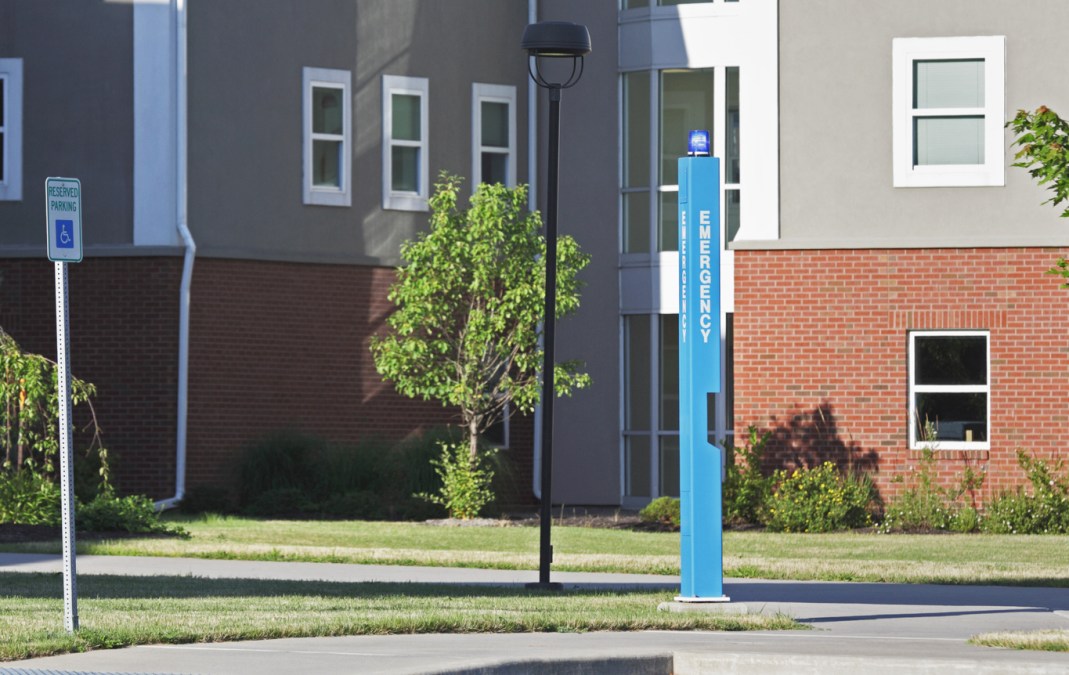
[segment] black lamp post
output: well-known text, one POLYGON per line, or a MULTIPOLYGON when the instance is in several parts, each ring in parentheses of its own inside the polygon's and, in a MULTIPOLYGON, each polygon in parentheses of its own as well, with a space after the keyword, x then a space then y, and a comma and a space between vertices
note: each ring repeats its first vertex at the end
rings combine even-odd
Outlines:
POLYGON ((543 383, 542 397, 540 559, 539 582, 527 585, 532 588, 557 589, 561 586, 550 582, 550 565, 552 561, 552 549, 550 536, 551 520, 552 444, 554 388, 554 332, 556 301, 557 215, 559 152, 559 122, 561 91, 575 85, 582 75, 584 58, 591 50, 590 36, 586 26, 560 21, 544 21, 528 25, 523 34, 522 47, 528 53, 528 68, 531 78, 541 87, 549 90, 549 131, 546 230, 546 286, 545 291, 543 383), (540 60, 545 58, 556 59, 571 59, 571 71, 564 82, 548 81, 542 72, 540 60))

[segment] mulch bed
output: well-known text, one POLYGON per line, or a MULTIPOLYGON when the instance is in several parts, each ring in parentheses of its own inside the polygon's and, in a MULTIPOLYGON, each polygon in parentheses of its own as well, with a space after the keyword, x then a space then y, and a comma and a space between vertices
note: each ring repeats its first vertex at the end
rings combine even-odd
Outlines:
MULTIPOLYGON (((9 543, 42 542, 61 540, 62 530, 57 526, 35 525, 26 525, 5 523, 0 525, 0 544, 9 543)), ((77 530, 75 534, 76 539, 97 540, 137 537, 167 537, 172 535, 162 534, 133 533, 126 531, 87 531, 77 530)))
POLYGON ((61 528, 57 527, 41 525, 30 525, 0 524, 0 543, 13 543, 55 540, 61 538, 61 528))

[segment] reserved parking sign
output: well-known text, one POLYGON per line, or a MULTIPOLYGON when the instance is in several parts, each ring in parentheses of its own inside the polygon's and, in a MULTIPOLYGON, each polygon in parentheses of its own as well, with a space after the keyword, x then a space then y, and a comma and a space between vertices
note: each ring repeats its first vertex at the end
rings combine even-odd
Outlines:
POLYGON ((46 199, 48 258, 54 262, 80 262, 83 257, 81 217, 82 209, 80 180, 73 178, 50 177, 46 179, 46 199))

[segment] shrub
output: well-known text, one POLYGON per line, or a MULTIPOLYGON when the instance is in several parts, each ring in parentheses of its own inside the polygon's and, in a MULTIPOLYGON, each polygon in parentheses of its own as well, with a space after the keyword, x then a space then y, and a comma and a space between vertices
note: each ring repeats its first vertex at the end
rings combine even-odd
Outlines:
POLYGON ((1049 534, 1069 534, 1069 475, 1061 475, 1065 464, 1060 458, 1051 464, 1041 459, 1032 457, 1020 449, 1017 454, 1018 463, 1025 472, 1033 489, 1030 495, 1021 487, 1014 491, 1002 493, 988 505, 981 526, 982 531, 994 533, 1049 534))
MULTIPOLYGON (((931 447, 924 447, 917 471, 913 473, 911 484, 887 507, 880 528, 882 532, 903 531, 947 530, 961 532, 971 532, 979 530, 980 519, 976 508, 961 502, 962 496, 979 489, 983 482, 984 474, 973 471, 971 467, 966 468, 957 486, 950 488, 939 487, 935 483, 936 453, 931 447)), ((896 476, 894 480, 903 481, 902 477, 896 476)))
POLYGON ((642 522, 654 524, 673 530, 679 530, 681 521, 680 508, 680 498, 662 496, 652 501, 639 512, 639 517, 642 522))
POLYGON ((79 530, 104 532, 121 531, 134 533, 185 534, 184 530, 161 522, 152 500, 142 495, 118 497, 109 490, 100 493, 90 502, 76 505, 76 525, 79 530))
POLYGON ((25 469, 18 471, 3 466, 0 470, 0 523, 56 526, 60 524, 61 510, 61 497, 58 485, 49 478, 37 472, 25 469))
POLYGON ((388 444, 375 440, 366 440, 356 444, 332 444, 323 446, 316 469, 321 474, 316 483, 319 497, 338 496, 357 491, 370 492, 378 492, 382 490, 382 466, 390 448, 388 444))
POLYGON ((384 510, 380 496, 374 492, 363 490, 355 490, 338 495, 334 495, 327 499, 322 508, 322 513, 328 516, 351 519, 376 520, 383 518, 384 510))
POLYGON ((267 492, 286 489, 299 491, 307 495, 317 494, 322 475, 319 465, 325 445, 321 440, 298 432, 284 431, 272 434, 247 446, 243 451, 239 463, 239 504, 244 507, 249 506, 267 492))
POLYGON ((842 474, 832 462, 824 462, 821 466, 812 468, 798 468, 789 474, 782 470, 776 472, 772 478, 776 486, 768 502, 767 527, 772 530, 788 532, 822 532, 867 526, 872 522, 869 510, 875 496, 871 480, 866 476, 857 477, 842 474))
POLYGON ((755 426, 749 426, 748 437, 744 446, 738 447, 725 443, 725 450, 727 456, 725 478, 723 486, 723 519, 726 524, 755 524, 761 522, 772 487, 772 478, 762 474, 761 466, 770 432, 760 434, 755 426))
POLYGON ((229 490, 221 487, 210 485, 199 485, 191 488, 187 491, 179 504, 179 510, 185 513, 215 513, 220 514, 229 513, 234 510, 234 504, 229 490))
POLYGON ((292 487, 284 487, 265 491, 256 496, 243 510, 245 514, 257 517, 298 517, 315 513, 320 509, 301 489, 292 487))
POLYGON ((493 470, 487 466, 487 456, 494 451, 483 452, 472 459, 468 445, 459 444, 441 443, 441 456, 432 462, 442 482, 442 488, 436 493, 419 493, 414 496, 432 503, 445 507, 450 517, 460 519, 472 519, 478 517, 484 506, 490 502, 494 496, 490 486, 493 476, 493 470))

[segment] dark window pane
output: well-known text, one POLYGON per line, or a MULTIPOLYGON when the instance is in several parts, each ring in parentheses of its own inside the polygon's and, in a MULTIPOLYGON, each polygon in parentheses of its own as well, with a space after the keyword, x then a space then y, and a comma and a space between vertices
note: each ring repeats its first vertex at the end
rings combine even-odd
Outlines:
POLYGON ((421 100, 419 96, 402 94, 392 94, 392 138, 396 140, 404 140, 417 141, 421 140, 421 100))
POLYGON ((343 134, 342 121, 343 102, 341 97, 343 89, 313 87, 313 133, 343 134))
POLYGON ((726 108, 724 121, 726 154, 725 161, 725 183, 739 183, 741 176, 740 166, 739 105, 739 67, 728 67, 726 71, 726 91, 725 104, 726 108))
POLYGON ((396 192, 419 192, 419 147, 395 146, 392 149, 392 174, 391 189, 396 192))
POLYGON ((489 102, 483 101, 481 107, 482 145, 486 146, 507 148, 509 144, 509 126, 508 103, 489 102))
POLYGON ((625 317, 625 345, 626 365, 625 380, 626 392, 625 396, 626 430, 650 430, 650 383, 651 370, 650 315, 632 315, 625 317))
POLYGON ((661 77, 661 170, 660 185, 674 185, 678 183, 677 168, 677 159, 687 155, 688 131, 693 130, 708 130, 715 133, 713 110, 714 85, 713 70, 664 70, 661 77))
POLYGON ((5 134, 0 133, 0 182, 3 182, 7 179, 5 170, 6 168, 4 159, 5 157, 4 148, 5 134))
POLYGON ((646 436, 631 436, 626 438, 626 455, 625 459, 626 473, 625 493, 629 496, 638 497, 650 497, 650 438, 646 436))
POLYGON ((624 74, 625 117, 624 124, 626 130, 624 154, 625 169, 624 177, 625 187, 643 187, 649 185, 650 137, 650 75, 648 71, 624 74))
POLYGON ((318 186, 340 187, 342 142, 333 141, 323 141, 315 140, 313 144, 313 174, 312 179, 313 185, 318 186))
POLYGON ((481 156, 481 182, 489 184, 494 184, 499 183, 508 185, 507 168, 507 163, 508 155, 500 153, 483 152, 481 156))
POLYGON ((501 418, 485 430, 482 435, 482 440, 495 447, 507 447, 508 438, 506 432, 506 417, 510 411, 507 406, 502 414, 501 418))
POLYGON ((3 127, 5 123, 5 104, 6 79, 0 76, 0 127, 3 127))
POLYGON ((734 241, 741 226, 741 190, 724 190, 726 204, 725 213, 726 218, 725 227, 725 239, 724 248, 727 249, 727 242, 734 241))
POLYGON ((915 338, 916 384, 925 385, 987 385, 987 338, 983 336, 919 336, 915 338))
POLYGON ((649 212, 650 204, 648 191, 624 193, 624 237, 625 253, 644 253, 649 251, 649 212))
POLYGON ((963 441, 982 442, 987 440, 986 420, 987 416, 987 393, 917 393, 916 397, 917 423, 922 429, 927 421, 935 428, 935 441, 963 441))
POLYGON ((661 436, 659 440, 660 445, 659 452, 659 496, 679 497, 680 469, 680 440, 678 436, 661 436))
POLYGON ((679 212, 678 192, 659 192, 658 247, 660 251, 678 251, 678 226, 679 212))
POLYGON ((679 319, 677 314, 663 314, 659 316, 660 326, 660 390, 659 394, 660 429, 674 431, 680 429, 679 372, 679 351, 678 346, 679 334, 678 329, 679 319))

